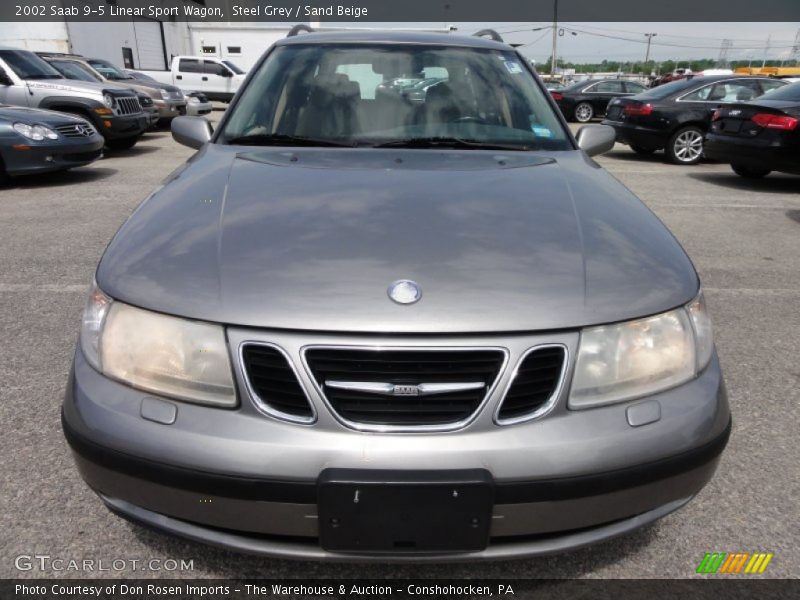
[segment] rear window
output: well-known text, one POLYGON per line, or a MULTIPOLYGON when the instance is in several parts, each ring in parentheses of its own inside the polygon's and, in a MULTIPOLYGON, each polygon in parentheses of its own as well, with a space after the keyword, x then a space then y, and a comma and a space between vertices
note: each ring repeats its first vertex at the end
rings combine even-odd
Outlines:
POLYGON ((663 99, 697 85, 697 81, 692 79, 682 79, 649 89, 637 95, 638 98, 656 100, 663 99))
POLYGON ((770 100, 789 101, 793 101, 800 102, 800 83, 794 83, 769 92, 769 94, 764 97, 770 100))

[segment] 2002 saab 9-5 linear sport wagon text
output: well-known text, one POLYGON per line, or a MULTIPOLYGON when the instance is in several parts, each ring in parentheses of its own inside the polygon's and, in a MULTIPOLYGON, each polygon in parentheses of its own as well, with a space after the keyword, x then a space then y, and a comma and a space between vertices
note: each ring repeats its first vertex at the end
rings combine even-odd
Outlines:
POLYGON ((632 531, 684 506, 711 479, 729 436, 731 416, 696 269, 668 230, 637 198, 588 157, 611 149, 615 131, 600 125, 587 125, 573 138, 548 93, 522 56, 499 40, 441 34, 317 32, 290 36, 274 45, 253 70, 215 132, 203 118, 181 116, 173 122, 174 139, 200 150, 143 202, 112 240, 96 271, 63 408, 63 427, 83 478, 113 512, 157 529, 203 542, 263 555, 336 560, 461 560, 536 555, 571 549, 632 531), (411 82, 431 81, 423 96, 407 97, 411 82))

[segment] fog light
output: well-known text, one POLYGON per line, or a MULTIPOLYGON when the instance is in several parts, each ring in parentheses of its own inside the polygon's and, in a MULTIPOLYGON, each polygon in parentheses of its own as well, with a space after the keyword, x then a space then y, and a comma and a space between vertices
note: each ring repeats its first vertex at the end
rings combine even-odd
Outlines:
POLYGON ((54 157, 51 155, 49 155, 45 157, 45 161, 48 162, 54 162, 54 157))
POLYGON ((109 120, 105 120, 104 119, 103 124, 106 128, 111 128, 112 125, 110 121, 109 120))

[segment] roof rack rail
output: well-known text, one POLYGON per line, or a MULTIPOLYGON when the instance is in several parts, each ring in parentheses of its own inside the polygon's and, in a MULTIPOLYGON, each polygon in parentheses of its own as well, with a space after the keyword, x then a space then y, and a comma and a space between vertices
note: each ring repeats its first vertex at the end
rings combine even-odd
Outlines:
POLYGON ((503 43, 505 42, 498 32, 493 29, 488 29, 483 29, 474 33, 473 36, 476 37, 488 37, 495 41, 503 43))
POLYGON ((291 29, 287 34, 286 37, 293 37, 297 35, 302 32, 311 33, 315 31, 308 25, 300 23, 294 26, 291 29))

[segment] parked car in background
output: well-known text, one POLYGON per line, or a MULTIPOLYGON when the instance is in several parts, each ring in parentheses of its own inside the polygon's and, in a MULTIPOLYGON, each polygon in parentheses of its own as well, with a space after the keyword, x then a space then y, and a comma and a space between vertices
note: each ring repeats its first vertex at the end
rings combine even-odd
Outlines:
POLYGON ((673 163, 687 165, 696 164, 702 159, 704 138, 710 126, 712 114, 722 106, 757 98, 774 89, 787 85, 785 81, 763 77, 719 75, 719 76, 695 77, 691 76, 656 87, 634 96, 612 100, 609 106, 607 116, 603 123, 615 128, 618 142, 629 145, 638 154, 648 154, 663 149, 668 160, 673 163))
POLYGON ((37 53, 69 79, 80 79, 80 71, 87 73, 101 82, 126 87, 133 90, 138 94, 146 94, 151 100, 146 108, 154 107, 158 114, 158 120, 163 124, 167 124, 172 118, 185 114, 186 101, 181 90, 175 86, 153 82, 144 82, 136 79, 107 61, 96 59, 89 59, 76 55, 70 55, 37 53))
POLYGON ((90 123, 84 119, 59 112, 0 104, 0 184, 7 182, 11 176, 24 175, 71 169, 89 164, 101 157, 104 144, 104 139, 90 123))
POLYGON ((561 90, 551 92, 552 96, 564 115, 569 120, 583 123, 590 122, 593 118, 605 115, 607 106, 612 99, 642 92, 646 89, 644 85, 634 82, 612 79, 590 79, 575 83, 561 90))
POLYGON ((125 149, 133 146, 149 126, 149 119, 143 110, 135 91, 122 87, 65 78, 54 68, 33 52, 0 46, 0 103, 36 108, 41 108, 75 114, 90 121, 105 140, 107 147, 114 149, 125 149))
MULTIPOLYGON (((184 92, 184 98, 186 102, 186 115, 191 116, 201 116, 211 113, 213 109, 213 105, 204 93, 200 92, 184 92)), ((158 82, 150 76, 142 72, 133 70, 125 70, 125 73, 131 76, 138 81, 145 83, 159 84, 158 82)))
POLYGON ((730 164, 734 172, 745 178, 761 178, 774 171, 800 175, 800 82, 780 88, 751 102, 735 104, 717 109, 712 118, 711 129, 705 140, 705 153, 708 158, 730 164))
MULTIPOLYGON (((53 59, 43 56, 46 61, 68 79, 92 82, 100 82, 110 86, 108 82, 88 65, 78 61, 63 58, 53 59)), ((148 95, 129 87, 121 86, 114 86, 123 89, 133 90, 136 93, 143 110, 148 117, 148 121, 151 129, 159 120, 158 112, 154 105, 152 98, 148 95)))
POLYGON ((105 249, 88 299, 63 405, 62 425, 82 477, 114 513, 165 532, 249 553, 305 559, 388 562, 501 559, 563 552, 641 528, 687 504, 712 478, 732 427, 724 382, 697 273, 671 232, 636 196, 590 158, 614 147, 614 130, 600 125, 585 125, 574 138, 523 55, 499 41, 447 34, 368 31, 306 34, 276 42, 213 132, 207 118, 179 117, 171 124, 174 139, 198 151, 138 207, 105 249), (390 80, 427 70, 443 75, 421 103, 375 93, 377 74, 390 80))
POLYGON ((186 92, 199 91, 205 93, 208 99, 229 102, 238 90, 245 78, 245 72, 233 63, 227 60, 194 56, 177 56, 172 59, 170 71, 138 70, 143 74, 147 75, 159 82, 175 85, 186 92))

